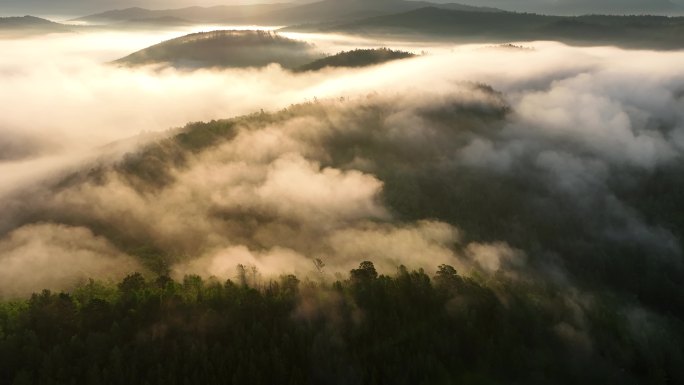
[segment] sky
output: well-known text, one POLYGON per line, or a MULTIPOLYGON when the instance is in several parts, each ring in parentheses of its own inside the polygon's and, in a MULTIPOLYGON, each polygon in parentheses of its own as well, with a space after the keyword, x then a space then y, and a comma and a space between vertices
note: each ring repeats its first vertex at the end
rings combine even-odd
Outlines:
MULTIPOLYGON (((472 5, 497 7, 508 10, 515 11, 567 14, 602 13, 629 14, 635 13, 681 14, 684 7, 682 0, 459 0, 455 1, 447 0, 432 0, 441 3, 454 2, 472 5)), ((64 15, 81 16, 90 13, 136 6, 154 9, 163 9, 190 6, 202 6, 240 4, 288 2, 284 0, 119 0, 115 1, 107 0, 0 0, 0 13, 7 16, 12 15, 32 14, 41 15, 64 15)), ((356 1, 354 0, 336 0, 340 1, 356 1)))

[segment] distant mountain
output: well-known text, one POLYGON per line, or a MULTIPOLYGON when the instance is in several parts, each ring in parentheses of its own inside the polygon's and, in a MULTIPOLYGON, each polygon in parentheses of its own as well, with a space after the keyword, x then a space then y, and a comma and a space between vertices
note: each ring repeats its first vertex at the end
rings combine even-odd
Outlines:
POLYGON ((155 13, 159 17, 163 17, 168 16, 162 14, 163 12, 154 11, 138 7, 132 7, 132 8, 112 10, 75 19, 72 21, 81 21, 97 23, 122 22, 134 19, 139 19, 155 17, 155 13))
POLYGON ((469 6, 450 3, 440 4, 423 1, 385 0, 351 0, 347 1, 331 0, 317 2, 280 10, 259 16, 262 20, 287 23, 316 23, 323 22, 360 19, 361 18, 405 12, 429 6, 441 9, 458 10, 466 12, 498 12, 498 9, 469 6))
POLYGON ((294 6, 286 3, 284 4, 268 4, 248 5, 226 6, 202 7, 196 6, 176 9, 156 10, 151 10, 137 7, 118 10, 112 10, 75 19, 77 21, 83 21, 93 23, 107 23, 120 22, 139 19, 152 19, 157 18, 170 17, 205 23, 232 22, 238 22, 248 20, 252 17, 286 8, 294 6))
POLYGON ((145 18, 133 19, 122 22, 115 24, 118 26, 127 27, 135 29, 139 29, 154 28, 164 27, 185 26, 195 24, 188 20, 170 16, 165 17, 159 17, 145 18))
POLYGON ((507 9, 511 9, 522 12, 532 12, 557 15, 574 15, 597 14, 626 15, 640 15, 649 14, 668 15, 680 14, 684 10, 681 4, 681 0, 677 1, 663 0, 556 0, 554 1, 542 0, 462 0, 467 3, 486 3, 487 5, 501 7, 507 9))
POLYGON ((136 19, 148 19, 166 17, 178 18, 198 23, 233 23, 252 24, 256 23, 283 24, 318 23, 336 21, 347 21, 414 10, 428 6, 433 6, 442 9, 478 12, 496 12, 500 10, 492 8, 477 7, 458 4, 438 4, 422 1, 388 0, 350 0, 346 1, 332 0, 326 0, 317 2, 304 4, 290 3, 235 6, 193 7, 177 9, 155 10, 136 8, 109 11, 80 18, 75 20, 93 23, 108 23, 121 22, 136 19))
POLYGON ((468 12, 449 10, 432 7, 427 7, 403 13, 374 17, 352 22, 317 27, 318 30, 370 35, 409 35, 413 37, 422 35, 432 39, 437 38, 473 42, 505 42, 517 40, 555 40, 571 44, 586 45, 614 45, 633 48, 684 49, 684 17, 642 16, 605 16, 597 15, 570 17, 504 12, 468 12))
POLYGON ((234 67, 260 67, 273 63, 277 63, 287 68, 294 68, 320 58, 313 46, 305 42, 289 39, 270 32, 258 31, 236 31, 229 30, 190 34, 152 46, 115 61, 116 64, 133 66, 162 63, 181 68, 234 67))
POLYGON ((390 61, 414 57, 415 55, 408 52, 391 50, 386 48, 378 49, 359 49, 343 52, 320 59, 303 66, 299 67, 294 71, 298 72, 317 71, 329 67, 344 67, 348 68, 363 67, 384 63, 390 61))
POLYGON ((28 34, 36 34, 58 32, 71 32, 70 26, 57 23, 44 19, 32 16, 24 16, 22 17, 0 17, 0 37, 17 35, 20 36, 28 34))

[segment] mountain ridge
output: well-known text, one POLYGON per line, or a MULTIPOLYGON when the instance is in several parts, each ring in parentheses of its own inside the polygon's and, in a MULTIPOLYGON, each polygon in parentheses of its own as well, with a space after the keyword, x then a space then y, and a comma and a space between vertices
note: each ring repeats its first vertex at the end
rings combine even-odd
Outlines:
POLYGON ((310 27, 304 26, 290 27, 289 30, 305 29, 329 32, 336 32, 376 36, 404 36, 448 39, 464 42, 507 42, 519 40, 556 40, 567 44, 590 45, 614 45, 629 48, 684 49, 684 17, 652 16, 619 16, 597 15, 575 16, 551 16, 529 13, 503 12, 499 13, 481 12, 467 12, 428 7, 397 14, 372 17, 347 23, 329 24, 310 27))
POLYGON ((72 26, 70 26, 54 22, 50 20, 30 15, 15 17, 0 17, 0 36, 7 37, 21 37, 27 35, 50 33, 72 32, 72 26))
POLYGON ((495 8, 470 6, 456 3, 446 3, 442 4, 423 1, 389 0, 383 0, 370 2, 358 1, 341 2, 333 0, 325 0, 306 4, 290 3, 262 4, 237 6, 191 7, 155 10, 137 7, 107 11, 78 18, 73 21, 97 23, 108 23, 126 21, 132 19, 164 17, 175 17, 200 23, 207 22, 280 23, 287 24, 321 22, 328 22, 338 20, 349 20, 408 11, 428 6, 432 6, 442 9, 458 10, 471 12, 503 12, 495 8))

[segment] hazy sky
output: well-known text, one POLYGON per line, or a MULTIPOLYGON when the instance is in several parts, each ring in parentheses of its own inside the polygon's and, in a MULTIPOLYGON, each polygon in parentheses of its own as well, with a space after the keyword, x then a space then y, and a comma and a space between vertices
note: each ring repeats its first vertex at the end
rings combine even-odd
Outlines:
MULTIPOLYGON (((509 10, 542 12, 549 13, 590 13, 594 12, 611 13, 681 13, 684 8, 682 0, 455 0, 432 0, 441 3, 452 2, 484 6, 491 6, 509 10)), ((25 14, 52 15, 81 15, 99 11, 137 6, 155 9, 159 9, 198 5, 205 6, 211 5, 232 4, 266 3, 287 2, 286 0, 113 0, 0 0, 0 14, 7 15, 25 14)), ((336 0, 340 1, 358 1, 356 0, 336 0)))

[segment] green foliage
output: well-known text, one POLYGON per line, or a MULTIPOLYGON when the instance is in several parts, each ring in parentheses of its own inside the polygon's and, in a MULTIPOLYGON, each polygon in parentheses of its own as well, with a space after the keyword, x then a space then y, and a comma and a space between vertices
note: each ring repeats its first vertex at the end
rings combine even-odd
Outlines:
POLYGON ((363 283, 371 281, 377 278, 378 276, 377 272, 372 262, 368 261, 363 261, 360 265, 358 269, 354 269, 350 272, 352 280, 359 283, 363 283))
POLYGON ((115 286, 89 281, 70 294, 44 291, 23 302, 0 303, 0 382, 10 384, 52 383, 122 384, 127 383, 167 384, 180 383, 203 384, 341 384, 348 383, 371 384, 493 384, 568 383, 675 384, 684 380, 681 333, 662 339, 654 322, 670 322, 653 320, 650 329, 632 330, 629 317, 609 298, 579 307, 553 287, 541 287, 500 277, 483 282, 460 276, 452 266, 440 265, 433 281, 423 270, 411 271, 402 266, 395 276, 378 275, 372 262, 366 261, 350 272, 350 278, 331 285, 300 280, 292 274, 270 282, 258 290, 250 286, 186 276, 179 284, 165 275, 149 281, 139 274, 130 275, 115 286))
POLYGON ((187 124, 183 130, 175 138, 176 143, 186 149, 193 151, 198 151, 210 146, 214 145, 219 141, 226 141, 232 139, 236 133, 234 120, 213 120, 209 122, 199 122, 187 124))

